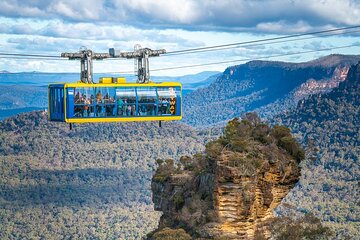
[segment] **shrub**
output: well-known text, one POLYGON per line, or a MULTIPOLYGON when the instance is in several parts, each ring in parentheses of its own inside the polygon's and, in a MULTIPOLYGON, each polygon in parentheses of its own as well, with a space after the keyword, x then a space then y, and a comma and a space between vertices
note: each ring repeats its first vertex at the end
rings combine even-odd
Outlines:
POLYGON ((252 134, 251 134, 254 139, 262 143, 266 144, 271 142, 271 137, 269 136, 270 130, 269 126, 268 126, 265 124, 259 124, 252 130, 252 134))
POLYGON ((209 157, 214 159, 218 158, 221 154, 222 151, 224 147, 217 141, 213 141, 206 144, 206 152, 209 157))
POLYGON ((303 149, 302 149, 300 145, 294 138, 290 136, 291 137, 285 136, 287 137, 282 137, 279 141, 279 146, 286 150, 286 151, 296 159, 299 161, 305 158, 305 153, 303 149))
POLYGON ((277 140, 279 140, 284 137, 291 137, 291 134, 290 129, 284 126, 281 126, 278 125, 274 126, 271 132, 271 135, 277 140))
POLYGON ((247 150, 248 145, 248 141, 247 141, 244 139, 234 139, 230 141, 231 145, 231 150, 238 152, 243 152, 247 150))
POLYGON ((183 229, 175 229, 165 228, 157 232, 153 235, 151 239, 156 240, 190 240, 192 239, 190 235, 183 229))
POLYGON ((177 194, 173 197, 172 201, 174 202, 176 209, 176 210, 180 210, 184 205, 185 201, 183 195, 179 194, 177 194))
POLYGON ((170 169, 173 168, 174 168, 174 160, 172 159, 167 159, 165 160, 166 166, 166 167, 170 169))
POLYGON ((281 217, 277 218, 271 223, 270 228, 272 235, 273 239, 286 239, 299 240, 306 239, 313 240, 330 239, 333 235, 332 231, 327 227, 323 226, 320 220, 310 213, 300 218, 295 220, 288 217, 281 217))
POLYGON ((250 113, 246 113, 244 117, 243 115, 243 119, 248 121, 252 126, 256 126, 261 123, 261 119, 260 118, 256 112, 248 112, 250 113))
POLYGON ((157 159, 156 162, 158 166, 161 166, 162 165, 164 161, 161 159, 157 159))
POLYGON ((169 176, 169 174, 164 174, 156 173, 153 178, 154 181, 156 182, 163 183, 168 180, 169 176))

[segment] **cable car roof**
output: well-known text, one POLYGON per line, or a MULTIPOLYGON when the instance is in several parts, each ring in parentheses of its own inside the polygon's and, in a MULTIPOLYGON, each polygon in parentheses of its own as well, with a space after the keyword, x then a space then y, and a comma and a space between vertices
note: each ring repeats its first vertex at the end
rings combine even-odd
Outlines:
POLYGON ((128 83, 113 83, 109 84, 99 83, 84 83, 80 82, 82 83, 57 83, 49 84, 49 86, 54 85, 60 85, 58 84, 64 85, 65 88, 70 87, 76 87, 74 88, 80 87, 84 87, 88 88, 93 87, 167 87, 176 86, 180 87, 183 85, 179 82, 159 82, 139 83, 134 83, 136 82, 128 83))

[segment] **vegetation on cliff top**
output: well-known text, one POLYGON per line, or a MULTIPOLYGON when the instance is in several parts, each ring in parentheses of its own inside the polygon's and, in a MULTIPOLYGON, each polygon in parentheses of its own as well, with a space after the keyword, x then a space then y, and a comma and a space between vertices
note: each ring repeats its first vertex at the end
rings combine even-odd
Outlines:
POLYGON ((247 113, 241 121, 237 117, 227 124, 224 130, 224 134, 218 139, 207 143, 205 151, 205 154, 196 154, 192 157, 186 156, 182 156, 179 163, 175 167, 173 159, 162 160, 160 159, 157 160, 158 167, 153 179, 155 181, 163 182, 172 174, 180 173, 182 170, 195 172, 199 173, 208 171, 212 165, 210 161, 222 160, 225 153, 229 164, 232 164, 234 167, 243 168, 243 174, 253 174, 262 166, 264 158, 271 161, 284 160, 282 156, 276 155, 279 149, 287 153, 299 162, 305 157, 305 152, 301 146, 291 134, 290 129, 284 126, 277 126, 271 127, 262 122, 256 113, 247 113))

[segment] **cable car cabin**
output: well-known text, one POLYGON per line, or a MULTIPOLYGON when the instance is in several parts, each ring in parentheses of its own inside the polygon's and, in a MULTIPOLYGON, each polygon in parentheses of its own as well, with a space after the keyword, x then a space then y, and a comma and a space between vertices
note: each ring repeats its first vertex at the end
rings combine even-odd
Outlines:
POLYGON ((176 82, 164 82, 162 83, 148 83, 144 84, 134 83, 115 83, 106 84, 102 83, 96 84, 72 83, 50 84, 48 94, 49 103, 48 110, 48 117, 50 121, 73 123, 106 122, 146 121, 160 121, 181 120, 182 116, 181 92, 182 88, 181 84, 176 82))

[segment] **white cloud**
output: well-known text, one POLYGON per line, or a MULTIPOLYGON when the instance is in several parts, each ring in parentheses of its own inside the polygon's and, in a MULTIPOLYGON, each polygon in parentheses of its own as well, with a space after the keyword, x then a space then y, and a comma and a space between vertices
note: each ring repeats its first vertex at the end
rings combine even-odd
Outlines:
POLYGON ((360 24, 360 1, 356 0, 294 0, 290 1, 278 0, 267 1, 261 0, 248 1, 244 0, 224 0, 220 1, 208 0, 121 0, 87 0, 86 2, 79 0, 40 0, 36 1, 2 0, 0 4, 0 15, 11 17, 30 17, 51 19, 55 18, 78 22, 112 22, 118 24, 125 24, 145 28, 176 28, 235 31, 239 30, 260 31, 264 29, 267 33, 270 29, 287 31, 287 26, 294 26, 300 30, 306 30, 310 27, 320 27, 326 25, 353 25, 360 24))
MULTIPOLYGON (((72 39, 72 42, 85 42, 98 41, 102 42, 107 41, 106 46, 116 46, 128 49, 131 49, 136 42, 152 48, 167 48, 170 50, 189 47, 196 47, 203 46, 205 43, 199 40, 195 41, 184 38, 176 34, 169 33, 165 30, 144 30, 128 26, 115 25, 115 26, 101 24, 87 23, 67 23, 60 21, 49 21, 46 25, 42 24, 41 26, 31 27, 37 25, 31 20, 27 23, 7 22, 0 25, 0 33, 17 35, 31 35, 35 37, 49 37, 49 39, 60 38, 60 42, 64 42, 64 39, 72 39)), ((62 48, 69 45, 59 45, 59 48, 62 48)), ((17 37, 11 37, 12 41, 17 37)), ((37 44, 30 46, 31 49, 37 44)), ((29 40, 29 36, 25 37, 29 40)), ((45 42, 48 39, 44 38, 45 42)))
POLYGON ((125 1, 119 0, 115 2, 116 9, 123 8, 128 9, 128 12, 132 13, 136 16, 141 18, 140 14, 143 14, 148 17, 155 20, 153 22, 168 22, 184 24, 190 24, 195 21, 200 17, 201 9, 197 1, 190 0, 161 0, 153 1, 143 0, 139 0, 125 1))
MULTIPOLYGON (((130 51, 135 43, 139 43, 143 46, 155 49, 164 48, 169 51, 237 42, 248 41, 280 35, 321 30, 352 25, 360 23, 360 0, 354 0, 270 0, 224 0, 220 1, 210 0, 118 0, 33 0, 29 1, 15 0, 0 0, 0 51, 7 51, 33 53, 53 53, 58 54, 64 51, 76 51, 83 45, 97 52, 106 52, 110 46, 125 51, 130 51)), ((327 40, 320 44, 313 39, 299 43, 293 43, 268 46, 260 46, 246 47, 219 52, 210 52, 151 59, 151 65, 157 68, 177 66, 242 58, 254 58, 278 53, 295 52, 304 49, 316 49, 320 47, 329 46, 334 41, 334 46, 350 44, 357 40, 354 34, 348 37, 344 35, 327 40)), ((74 66, 69 67, 69 63, 63 65, 57 64, 53 61, 36 63, 30 66, 26 61, 19 61, 15 64, 7 59, 5 66, 2 58, 0 65, 22 70, 31 70, 31 67, 44 69, 48 67, 47 71, 67 71, 78 70, 78 62, 72 62, 74 66)), ((117 63, 110 64, 104 61, 96 63, 96 68, 100 71, 114 69, 117 63)), ((194 70, 186 68, 187 72, 194 72, 202 70, 199 68, 194 70)), ((131 62, 126 70, 132 69, 131 62)), ((222 70, 217 66, 212 66, 218 70, 222 70)), ((182 74, 184 70, 177 70, 182 74)))
POLYGON ((273 22, 266 22, 260 23, 256 25, 256 29, 260 31, 260 32, 279 33, 296 33, 307 32, 311 30, 312 28, 309 24, 303 21, 299 21, 295 23, 291 24, 286 22, 287 21, 279 20, 281 21, 273 22))
POLYGON ((80 0, 63 0, 59 1, 52 1, 46 9, 47 12, 61 16, 65 16, 67 18, 76 20, 80 21, 87 20, 100 20, 100 15, 104 13, 103 8, 103 1, 91 0, 84 1, 80 0))
POLYGON ((324 19, 326 21, 327 21, 339 24, 355 25, 360 24, 360 1, 356 0, 341 0, 343 1, 336 0, 332 0, 312 1, 308 0, 303 2, 306 4, 309 11, 313 13, 314 15, 324 19))
POLYGON ((44 17, 47 15, 44 11, 40 9, 40 7, 35 4, 33 5, 25 3, 20 1, 14 0, 3 0, 1 1, 0 2, 0 13, 2 16, 21 17, 44 17))
POLYGON ((326 45, 324 42, 320 41, 312 41, 308 43, 302 46, 304 47, 301 48, 308 50, 314 50, 328 48, 334 47, 334 45, 330 43, 326 43, 326 45))

